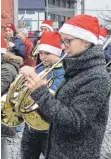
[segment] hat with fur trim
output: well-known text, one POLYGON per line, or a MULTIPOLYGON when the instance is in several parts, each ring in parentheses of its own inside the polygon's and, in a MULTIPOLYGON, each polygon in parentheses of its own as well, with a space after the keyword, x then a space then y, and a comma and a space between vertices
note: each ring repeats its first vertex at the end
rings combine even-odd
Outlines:
POLYGON ((16 32, 15 26, 11 23, 5 25, 5 29, 8 27, 9 28, 14 32, 16 32))
POLYGON ((42 27, 46 27, 51 31, 53 31, 53 21, 51 20, 44 20, 41 25, 41 27, 44 26, 42 27))
POLYGON ((89 15, 81 14, 82 15, 78 15, 71 18, 63 24, 64 25, 60 28, 59 32, 62 33, 68 34, 81 39, 86 40, 92 43, 96 44, 98 43, 99 35, 99 22, 97 18, 89 15))
POLYGON ((60 43, 61 39, 60 34, 58 32, 54 32, 48 31, 49 32, 44 32, 44 34, 43 34, 39 44, 38 47, 38 51, 43 51, 48 52, 54 54, 58 56, 61 56, 62 51, 60 43))

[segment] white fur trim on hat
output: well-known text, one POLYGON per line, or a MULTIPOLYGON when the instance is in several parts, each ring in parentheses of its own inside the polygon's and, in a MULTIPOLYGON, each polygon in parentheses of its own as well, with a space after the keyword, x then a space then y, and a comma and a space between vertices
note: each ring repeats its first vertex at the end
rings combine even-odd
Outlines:
POLYGON ((104 42, 106 39, 106 38, 100 35, 99 38, 101 40, 104 42))
POLYGON ((57 56, 61 56, 62 50, 56 47, 46 44, 39 44, 38 49, 38 51, 44 51, 57 55, 57 56))
POLYGON ((99 43, 98 42, 98 38, 91 32, 82 28, 68 24, 62 24, 64 25, 60 28, 59 32, 62 33, 68 34, 81 39, 86 40, 95 44, 99 43))
POLYGON ((100 35, 99 36, 98 44, 104 44, 104 43, 106 39, 106 38, 100 35))
POLYGON ((50 29, 50 31, 53 31, 53 28, 49 25, 44 23, 40 25, 42 26, 40 27, 44 26, 42 27, 48 27, 46 28, 50 29))
POLYGON ((6 53, 6 48, 1 48, 1 53, 5 53, 4 54, 6 53))

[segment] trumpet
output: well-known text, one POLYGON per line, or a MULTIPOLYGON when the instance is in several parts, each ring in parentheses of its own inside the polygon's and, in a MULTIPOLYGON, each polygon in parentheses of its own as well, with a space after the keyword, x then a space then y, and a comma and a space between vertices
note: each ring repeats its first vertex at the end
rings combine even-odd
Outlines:
POLYGON ((36 45, 32 51, 31 56, 33 59, 37 59, 39 53, 38 49, 38 45, 36 45))
MULTIPOLYGON (((30 126, 38 130, 48 130, 49 128, 49 124, 44 117, 40 111, 38 106, 31 97, 29 89, 24 85, 25 81, 25 77, 21 74, 19 74, 17 78, 15 80, 10 86, 9 90, 6 97, 6 100, 1 102, 3 103, 1 115, 2 119, 1 120, 2 124, 3 124, 10 127, 15 127, 19 125, 24 123, 24 121, 30 126)), ((44 70, 37 75, 39 75, 41 79, 43 79, 48 76, 48 74, 52 71, 53 73, 53 70, 58 64, 62 62, 62 61, 67 55, 68 54, 64 54, 53 66, 49 68, 44 70)), ((52 84, 54 79, 52 72, 52 76, 48 81, 49 89, 52 84)), ((39 65, 40 67, 40 64, 39 65)))

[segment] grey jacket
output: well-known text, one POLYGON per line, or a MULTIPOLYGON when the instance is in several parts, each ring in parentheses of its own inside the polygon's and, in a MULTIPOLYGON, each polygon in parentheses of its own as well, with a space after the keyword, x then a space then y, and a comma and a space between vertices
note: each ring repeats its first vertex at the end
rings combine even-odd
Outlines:
POLYGON ((94 46, 77 56, 73 57, 67 57, 64 60, 65 76, 65 80, 57 92, 55 98, 50 94, 46 86, 43 87, 36 90, 32 93, 32 97, 38 104, 42 113, 51 123, 50 127, 47 152, 46 157, 48 159, 99 159, 101 146, 106 126, 107 119, 108 115, 108 104, 110 89, 111 85, 110 78, 105 68, 105 60, 103 51, 101 46, 94 46))
POLYGON ((13 53, 8 53, 6 54, 5 54, 1 63, 1 95, 3 95, 8 89, 10 85, 14 80, 19 71, 20 67, 20 65, 24 64, 23 63, 23 59, 21 57, 11 54, 13 53))
MULTIPOLYGON (((12 53, 8 53, 4 55, 2 59, 1 68, 1 95, 5 94, 9 88, 11 83, 13 82, 15 78, 19 71, 20 65, 24 64, 23 63, 23 59, 21 57, 13 55, 12 53)), ((8 127, 2 124, 1 127, 1 133, 2 137, 14 137, 16 133, 16 128, 8 127)))

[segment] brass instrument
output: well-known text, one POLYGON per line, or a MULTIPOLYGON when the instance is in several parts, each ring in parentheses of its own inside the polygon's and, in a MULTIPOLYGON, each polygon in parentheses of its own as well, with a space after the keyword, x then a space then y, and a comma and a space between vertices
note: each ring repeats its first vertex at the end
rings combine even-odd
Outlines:
MULTIPOLYGON (((6 97, 6 101, 5 101, 3 106, 2 109, 2 114, 1 112, 2 120, 1 118, 2 124, 13 127, 17 126, 21 124, 25 121, 27 124, 35 129, 40 130, 48 130, 49 128, 49 123, 46 122, 39 109, 39 106, 35 103, 33 99, 31 98, 29 89, 24 85, 25 81, 25 77, 21 74, 19 74, 19 75, 11 85, 6 97)), ((68 54, 64 54, 59 61, 54 64, 51 68, 47 69, 46 69, 42 72, 40 72, 39 76, 43 79, 61 62, 66 56, 68 54)), ((48 84, 50 81, 51 83, 53 79, 52 78, 48 80, 48 84)))
POLYGON ((33 59, 37 59, 38 53, 39 53, 38 49, 38 45, 36 45, 32 51, 31 55, 33 59))

